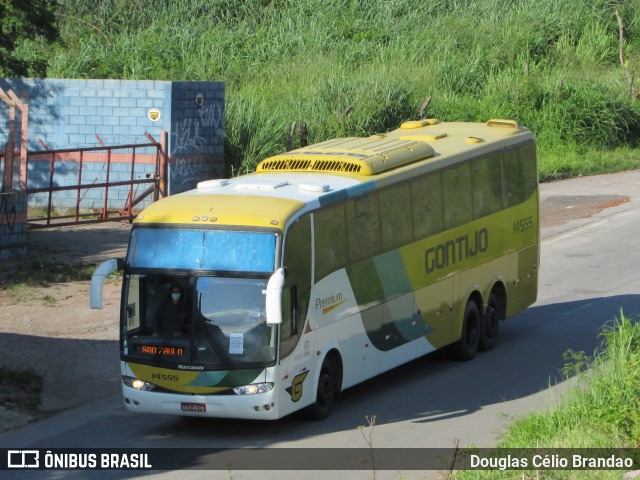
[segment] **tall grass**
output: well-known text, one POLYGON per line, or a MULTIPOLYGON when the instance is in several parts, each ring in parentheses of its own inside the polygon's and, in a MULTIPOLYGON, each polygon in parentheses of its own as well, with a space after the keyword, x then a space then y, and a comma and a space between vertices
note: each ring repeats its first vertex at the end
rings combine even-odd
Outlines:
POLYGON ((640 127, 640 102, 630 95, 630 77, 640 59, 640 3, 630 0, 597 0, 585 3, 568 0, 434 0, 427 2, 400 0, 168 0, 99 0, 62 0, 60 20, 64 42, 48 54, 50 77, 188 80, 224 80, 227 84, 225 161, 237 171, 251 170, 264 155, 284 150, 292 121, 306 121, 312 142, 338 135, 366 135, 392 128, 413 117, 427 95, 433 98, 425 114, 448 120, 486 121, 490 117, 510 117, 533 129, 544 152, 554 159, 548 170, 545 157, 541 163, 543 177, 552 178, 557 170, 566 175, 619 168, 615 161, 588 163, 586 158, 607 157, 609 150, 636 145, 640 127), (624 21, 623 68, 620 64, 616 9, 624 21), (568 150, 571 158, 585 157, 568 169, 556 163, 568 150), (345 119, 341 116, 349 106, 353 109, 345 119))
MULTIPOLYGON (((504 448, 623 448, 636 449, 640 447, 640 343, 640 323, 636 323, 622 314, 604 327, 601 334, 601 343, 592 357, 582 352, 568 351, 565 355, 567 362, 563 372, 567 379, 574 382, 573 387, 547 411, 533 413, 513 423, 498 446, 504 448)), ((621 478, 621 471, 580 471, 578 475, 570 471, 544 471, 544 478, 621 478)), ((522 478, 522 472, 485 471, 481 472, 465 472, 456 478, 522 478)))
POLYGON ((584 445, 570 444, 574 447, 621 447, 636 448, 640 447, 640 356, 640 325, 622 314, 604 327, 601 335, 602 343, 593 356, 588 356, 583 352, 568 351, 565 355, 567 363, 563 371, 567 379, 576 378, 576 387, 554 408, 547 412, 536 414, 515 424, 505 438, 505 442, 520 446, 533 445, 536 440, 541 446, 558 447, 567 445, 566 441, 575 438, 579 439, 584 445), (595 437, 578 434, 581 430, 596 433, 595 437))

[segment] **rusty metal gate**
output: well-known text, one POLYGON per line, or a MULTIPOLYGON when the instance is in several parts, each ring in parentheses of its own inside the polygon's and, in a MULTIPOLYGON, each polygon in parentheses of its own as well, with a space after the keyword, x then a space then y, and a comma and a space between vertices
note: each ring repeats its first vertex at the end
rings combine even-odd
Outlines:
POLYGON ((97 137, 102 146, 76 149, 48 150, 28 153, 26 168, 28 172, 27 186, 28 202, 27 222, 31 229, 120 220, 132 220, 143 207, 165 195, 166 159, 162 145, 146 134, 150 143, 107 146, 97 137))

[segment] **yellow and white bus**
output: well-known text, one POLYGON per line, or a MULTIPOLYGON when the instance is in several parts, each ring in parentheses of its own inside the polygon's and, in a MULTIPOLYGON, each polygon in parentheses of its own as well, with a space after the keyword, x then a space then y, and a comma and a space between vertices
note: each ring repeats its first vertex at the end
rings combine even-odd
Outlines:
POLYGON ((539 257, 538 184, 534 138, 530 131, 510 120, 491 120, 485 124, 442 122, 433 119, 404 122, 397 130, 365 138, 338 138, 263 159, 254 173, 234 178, 202 181, 196 189, 161 200, 142 211, 133 224, 126 260, 112 260, 99 267, 92 281, 91 307, 101 308, 104 276, 117 268, 124 269, 120 329, 121 374, 125 408, 133 412, 254 419, 276 419, 306 407, 316 419, 327 417, 338 392, 444 346, 457 358, 468 359, 494 346, 500 323, 536 301, 539 257), (165 331, 158 325, 168 317, 170 325, 165 331))

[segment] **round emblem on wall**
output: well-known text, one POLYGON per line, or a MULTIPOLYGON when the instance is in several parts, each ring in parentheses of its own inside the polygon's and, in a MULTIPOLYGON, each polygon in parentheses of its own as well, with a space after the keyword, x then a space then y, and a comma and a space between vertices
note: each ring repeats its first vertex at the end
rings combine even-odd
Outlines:
POLYGON ((148 112, 148 117, 150 120, 155 122, 156 121, 160 119, 161 115, 161 113, 159 109, 155 108, 151 108, 148 112))

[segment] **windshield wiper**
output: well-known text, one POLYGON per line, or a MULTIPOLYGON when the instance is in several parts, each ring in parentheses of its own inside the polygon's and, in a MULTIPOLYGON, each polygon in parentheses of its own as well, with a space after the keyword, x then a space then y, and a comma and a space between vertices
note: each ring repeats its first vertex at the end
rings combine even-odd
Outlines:
POLYGON ((215 337, 211 330, 212 328, 216 328, 219 333, 223 335, 219 327, 211 324, 206 321, 206 317, 201 312, 201 301, 202 293, 199 291, 198 298, 198 316, 202 320, 198 322, 198 329, 202 329, 206 338, 211 346, 212 346, 219 359, 224 363, 226 368, 230 369, 231 365, 231 361, 220 342, 215 337))
POLYGON ((157 365, 160 361, 164 355, 164 353, 167 348, 169 343, 175 335, 176 331, 170 331, 165 335, 161 344, 158 348, 158 350, 155 354, 153 359, 153 363, 157 365))

